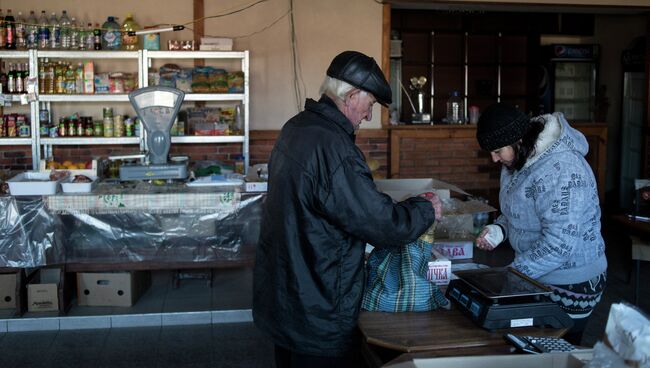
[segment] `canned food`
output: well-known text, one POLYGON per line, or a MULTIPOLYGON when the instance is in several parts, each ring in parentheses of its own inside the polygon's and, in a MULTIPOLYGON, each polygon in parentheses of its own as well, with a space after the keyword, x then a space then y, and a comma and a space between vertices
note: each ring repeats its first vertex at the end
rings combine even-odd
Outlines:
POLYGON ((111 117, 105 117, 103 120, 103 133, 104 137, 113 137, 114 135, 114 125, 113 118, 111 117))
POLYGON ((23 138, 30 137, 31 135, 31 128, 30 126, 26 124, 21 124, 23 125, 19 125, 18 134, 18 136, 23 138))
POLYGON ((39 120, 41 124, 45 123, 45 124, 49 123, 49 111, 46 109, 42 109, 40 110, 39 111, 39 120))
POLYGON ((103 136, 103 122, 101 121, 94 121, 93 124, 93 134, 95 137, 99 137, 103 136))

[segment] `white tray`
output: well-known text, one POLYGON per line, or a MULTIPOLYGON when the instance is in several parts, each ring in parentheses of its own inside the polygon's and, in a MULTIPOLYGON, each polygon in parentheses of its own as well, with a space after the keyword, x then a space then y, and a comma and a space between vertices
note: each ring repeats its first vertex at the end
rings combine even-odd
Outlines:
POLYGON ((73 183, 74 175, 68 177, 61 182, 62 189, 64 193, 88 193, 92 191, 95 187, 97 182, 97 178, 95 176, 87 175, 93 181, 88 183, 73 183))
POLYGON ((9 186, 10 194, 15 196, 44 195, 54 195, 60 190, 60 180, 55 181, 49 180, 50 172, 45 173, 30 171, 27 172, 21 173, 10 179, 7 182, 9 186))

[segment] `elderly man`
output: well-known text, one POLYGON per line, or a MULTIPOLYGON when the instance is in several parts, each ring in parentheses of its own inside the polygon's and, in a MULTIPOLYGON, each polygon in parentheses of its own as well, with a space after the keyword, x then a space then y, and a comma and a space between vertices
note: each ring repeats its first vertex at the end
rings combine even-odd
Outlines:
POLYGON ((304 110, 292 118, 284 125, 272 151, 269 163, 269 190, 264 211, 254 273, 253 315, 256 326, 269 335, 275 344, 276 367, 335 367, 358 366, 356 327, 364 285, 364 253, 366 242, 378 247, 396 247, 414 241, 441 216, 441 203, 438 197, 430 193, 395 203, 389 196, 378 192, 362 152, 355 144, 355 134, 363 120, 371 120, 374 102, 386 105, 391 103, 391 90, 383 74, 373 58, 354 51, 346 51, 333 58, 321 87, 321 98, 317 101, 307 98, 304 110))

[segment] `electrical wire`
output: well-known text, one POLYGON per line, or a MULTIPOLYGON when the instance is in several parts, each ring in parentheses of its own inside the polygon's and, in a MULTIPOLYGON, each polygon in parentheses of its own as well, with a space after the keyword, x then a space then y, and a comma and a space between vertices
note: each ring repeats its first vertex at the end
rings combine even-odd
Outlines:
POLYGON ((296 107, 299 112, 302 111, 302 104, 304 93, 306 89, 304 82, 301 75, 302 75, 299 59, 296 34, 295 28, 294 11, 293 0, 289 0, 290 2, 290 24, 291 40, 292 62, 294 77, 293 76, 294 93, 296 101, 296 107))

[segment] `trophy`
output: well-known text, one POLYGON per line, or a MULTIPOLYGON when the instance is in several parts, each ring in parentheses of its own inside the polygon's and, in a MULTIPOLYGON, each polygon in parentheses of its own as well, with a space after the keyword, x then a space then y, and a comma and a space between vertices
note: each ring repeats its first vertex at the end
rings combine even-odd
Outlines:
POLYGON ((412 124, 429 124, 431 121, 431 114, 423 114, 424 102, 424 95, 423 88, 427 81, 427 77, 422 76, 418 77, 410 77, 410 89, 415 91, 417 99, 417 109, 412 105, 414 112, 412 115, 412 124))

